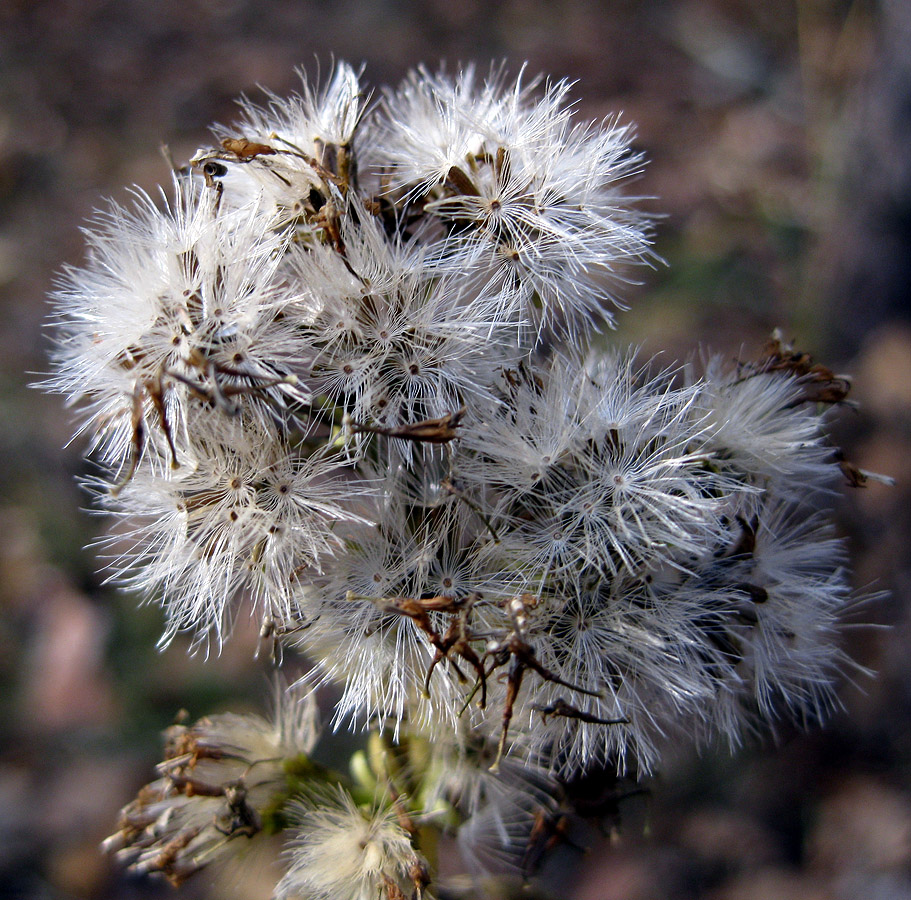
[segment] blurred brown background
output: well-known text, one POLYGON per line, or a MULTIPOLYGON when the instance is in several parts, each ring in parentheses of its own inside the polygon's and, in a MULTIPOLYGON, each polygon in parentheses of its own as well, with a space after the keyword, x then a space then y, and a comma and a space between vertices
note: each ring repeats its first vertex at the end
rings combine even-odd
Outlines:
MULTIPOLYGON (((841 529, 851 538, 859 591, 888 589, 893 595, 857 611, 852 619, 890 627, 846 629, 845 647, 877 676, 850 673, 841 693, 846 708, 824 729, 802 735, 783 725, 777 740, 758 740, 733 757, 725 749, 675 752, 647 800, 633 801, 611 849, 595 830, 581 837, 596 852, 559 851, 541 882, 548 895, 569 900, 911 898, 911 669, 908 619, 911 515, 911 7, 907 0, 680 0, 666 3, 629 0, 367 0, 0 0, 0 797, 0 898, 154 898, 172 895, 167 887, 125 877, 97 850, 122 805, 149 775, 159 750, 158 733, 182 706, 197 717, 229 703, 256 704, 267 692, 248 628, 217 658, 188 657, 180 641, 159 653, 160 614, 106 588, 88 544, 105 523, 87 515, 74 477, 91 472, 69 440, 70 420, 58 401, 26 388, 46 366, 45 299, 61 266, 82 259, 79 226, 107 196, 125 202, 129 183, 151 190, 169 177, 158 147, 165 142, 179 161, 208 141, 207 125, 234 117, 234 97, 262 85, 282 95, 296 88, 295 65, 326 71, 332 56, 366 63, 366 81, 375 86, 396 81, 416 63, 505 62, 577 81, 578 114, 591 120, 617 111, 638 124, 638 144, 652 161, 638 189, 660 213, 658 250, 667 261, 630 290, 618 338, 679 359, 704 345, 733 354, 755 351, 776 324, 832 368, 853 373, 860 411, 841 410, 837 430, 858 465, 896 476, 897 486, 851 491, 840 505, 841 529)), ((205 876, 181 895, 251 900, 262 895, 254 881, 214 883, 205 876)))

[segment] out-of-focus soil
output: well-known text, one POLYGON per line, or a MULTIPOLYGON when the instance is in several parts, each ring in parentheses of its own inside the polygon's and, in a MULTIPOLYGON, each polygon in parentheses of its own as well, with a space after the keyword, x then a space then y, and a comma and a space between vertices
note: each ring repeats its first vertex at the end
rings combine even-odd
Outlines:
MULTIPOLYGON (((46 366, 42 325, 55 271, 82 258, 80 225, 106 197, 126 200, 125 184, 151 191, 169 177, 160 144, 181 161, 209 140, 207 125, 233 119, 233 99, 262 85, 281 95, 296 88, 295 66, 326 70, 333 57, 366 63, 366 79, 376 86, 396 81, 415 63, 505 62, 577 81, 578 115, 593 120, 616 112, 638 124, 638 144, 652 160, 639 186, 648 208, 659 213, 657 250, 667 260, 630 289, 617 340, 680 359, 704 345, 735 355, 759 347, 776 324, 831 367, 852 373, 858 409, 841 409, 835 429, 857 465, 896 477, 896 486, 849 491, 839 507, 842 531, 850 538, 859 595, 892 592, 852 611, 851 621, 889 627, 845 629, 845 649, 858 663, 841 690, 845 708, 824 728, 802 733, 782 724, 777 741, 759 740, 732 756, 727 750, 675 751, 647 800, 630 800, 619 833, 577 835, 593 853, 560 847, 541 877, 546 895, 577 900, 911 898, 911 672, 908 616, 911 533, 911 92, 911 6, 902 0, 679 0, 663 3, 628 0, 415 0, 320 0, 0 0, 0 864, 0 897, 96 899, 169 896, 168 887, 126 878, 97 850, 122 805, 150 774, 161 730, 183 705, 196 716, 263 694, 252 625, 215 658, 189 657, 180 641, 158 653, 159 615, 105 587, 99 561, 83 548, 105 525, 85 515, 75 477, 90 475, 60 402, 25 388, 46 366)), ((251 863, 243 877, 187 884, 184 895, 232 898, 269 896, 268 875, 251 863)))

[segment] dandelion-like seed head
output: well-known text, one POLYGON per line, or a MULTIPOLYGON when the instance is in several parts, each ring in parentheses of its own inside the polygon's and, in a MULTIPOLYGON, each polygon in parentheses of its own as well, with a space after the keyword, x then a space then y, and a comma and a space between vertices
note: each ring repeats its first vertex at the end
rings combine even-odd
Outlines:
POLYGON ((277 899, 305 897, 309 900, 334 900, 342 897, 354 900, 371 900, 379 896, 389 900, 412 895, 415 886, 424 878, 425 864, 413 847, 410 835, 402 827, 393 808, 380 806, 363 808, 356 805, 352 797, 341 788, 334 792, 325 792, 294 804, 292 814, 294 828, 287 852, 290 867, 276 889, 277 899))
POLYGON ((132 210, 113 206, 89 236, 91 256, 85 268, 68 270, 56 295, 59 326, 55 359, 58 372, 45 385, 66 395, 69 402, 83 407, 84 425, 91 445, 114 471, 128 467, 131 455, 140 455, 154 468, 178 465, 187 449, 191 419, 231 414, 245 404, 263 419, 273 417, 261 409, 261 399, 302 398, 292 386, 296 347, 282 314, 290 299, 275 276, 283 239, 272 232, 270 219, 253 205, 229 213, 219 210, 212 195, 185 179, 175 181, 176 200, 161 211, 148 196, 139 195, 132 210))
POLYGON ((219 645, 230 631, 239 600, 246 594, 262 612, 288 623, 301 615, 295 603, 293 573, 299 566, 319 566, 319 560, 337 550, 340 545, 332 530, 338 523, 359 521, 358 514, 339 502, 342 495, 350 502, 363 492, 363 485, 350 483, 344 477, 335 454, 298 455, 285 452, 275 432, 233 421, 229 429, 197 430, 192 445, 194 466, 185 465, 169 479, 140 473, 115 495, 101 493, 104 506, 123 520, 123 528, 106 541, 116 553, 108 563, 114 578, 151 598, 160 599, 168 619, 165 642, 179 631, 195 631, 201 640, 213 637, 219 645))
POLYGON ((507 87, 500 72, 478 87, 473 68, 453 78, 419 71, 398 94, 388 95, 378 136, 375 165, 385 172, 390 187, 423 204, 425 211, 445 224, 445 237, 433 246, 434 265, 444 272, 475 272, 475 278, 497 286, 505 312, 518 308, 544 325, 576 330, 580 320, 612 320, 611 307, 616 303, 611 289, 624 265, 649 259, 650 234, 645 217, 633 211, 618 187, 641 169, 642 157, 631 150, 632 129, 610 121, 599 126, 575 124, 565 100, 570 86, 565 81, 548 84, 539 98, 535 94, 539 81, 507 87))
POLYGON ((342 203, 349 189, 356 186, 355 138, 367 99, 360 86, 358 73, 348 64, 340 62, 335 66, 332 76, 322 88, 314 87, 301 69, 302 90, 288 99, 269 94, 265 107, 246 99, 242 100, 243 118, 231 127, 219 126, 215 130, 221 144, 220 150, 199 150, 191 163, 206 175, 207 181, 223 187, 227 203, 244 203, 253 198, 265 201, 280 221, 302 235, 318 237, 330 228, 331 208, 342 203))

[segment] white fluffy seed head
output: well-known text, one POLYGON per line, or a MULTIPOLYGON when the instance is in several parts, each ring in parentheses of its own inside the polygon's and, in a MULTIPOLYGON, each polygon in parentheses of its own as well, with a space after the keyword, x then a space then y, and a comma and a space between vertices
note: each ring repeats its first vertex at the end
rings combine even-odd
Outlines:
POLYGON ((408 890, 407 897, 413 888, 415 873, 425 865, 412 845, 410 837, 397 821, 394 809, 377 805, 371 808, 360 808, 343 788, 317 793, 311 798, 291 803, 290 810, 293 826, 286 852, 289 867, 274 892, 277 900, 305 897, 309 900, 337 900, 344 897, 353 900, 372 900, 379 896, 392 896, 388 891, 389 883, 408 890))
POLYGON ((759 485, 773 484, 805 494, 830 488, 835 474, 830 448, 824 443, 819 413, 801 400, 802 389, 799 379, 790 375, 774 372, 751 373, 743 376, 728 370, 719 357, 713 357, 708 364, 704 384, 698 400, 712 433, 711 444, 723 453, 724 465, 745 472, 759 485))
POLYGON ((200 426, 194 429, 190 449, 193 460, 165 478, 152 472, 139 472, 115 496, 102 490, 101 503, 124 522, 106 542, 117 554, 109 563, 114 579, 160 601, 168 618, 164 643, 179 631, 193 631, 201 641, 212 639, 219 646, 229 632, 242 597, 250 597, 259 610, 284 622, 296 622, 301 613, 293 597, 295 571, 300 567, 319 567, 321 559, 341 548, 332 530, 338 523, 359 521, 358 515, 340 501, 343 497, 350 504, 364 492, 364 485, 348 481, 340 471, 340 461, 334 454, 296 454, 283 445, 276 431, 252 426, 241 417, 213 431, 200 426))
POLYGON ((616 304, 612 289, 625 265, 649 260, 650 231, 646 219, 622 195, 620 186, 641 169, 642 157, 630 149, 633 131, 612 121, 596 125, 573 124, 567 82, 547 84, 541 96, 535 96, 540 80, 508 87, 501 71, 481 84, 470 67, 453 78, 418 70, 398 93, 387 95, 378 126, 372 163, 384 172, 388 190, 421 199, 425 213, 443 223, 459 223, 429 249, 431 263, 438 271, 465 274, 497 288, 505 315, 517 309, 543 326, 565 328, 572 334, 588 319, 612 321, 611 307, 616 304))
POLYGON ((266 204, 283 224, 293 227, 298 235, 320 235, 324 223, 318 220, 320 211, 325 204, 343 201, 345 190, 356 183, 355 144, 358 126, 363 116, 367 97, 359 85, 359 74, 348 64, 339 62, 324 87, 315 87, 301 69, 302 90, 288 99, 267 93, 267 104, 259 105, 245 98, 241 102, 243 113, 241 120, 231 126, 217 126, 215 132, 221 143, 221 150, 199 150, 191 163, 224 188, 225 202, 234 206, 256 199, 266 204))
POLYGON ((187 179, 177 179, 174 200, 160 209, 147 195, 139 194, 133 208, 111 207, 88 233, 90 256, 84 268, 66 270, 57 293, 56 373, 44 386, 66 395, 68 402, 81 408, 90 445, 114 471, 126 469, 139 425, 145 438, 141 450, 151 466, 162 469, 175 456, 166 439, 169 433, 178 453, 186 449, 188 417, 206 408, 199 400, 207 400, 214 418, 238 406, 252 407, 261 418, 263 398, 305 399, 290 383, 299 347, 283 315, 291 298, 275 272, 286 240, 273 229, 274 221, 255 204, 228 212, 220 210, 213 195, 187 179), (263 384, 265 393, 248 390, 263 384))

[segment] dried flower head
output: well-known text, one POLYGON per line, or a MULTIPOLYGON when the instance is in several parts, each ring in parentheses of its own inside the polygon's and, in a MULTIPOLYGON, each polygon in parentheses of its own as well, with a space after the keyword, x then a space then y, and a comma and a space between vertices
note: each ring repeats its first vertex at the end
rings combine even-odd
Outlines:
POLYGON ((315 703, 278 688, 275 716, 272 723, 254 715, 223 714, 205 718, 189 726, 177 724, 166 731, 165 760, 157 767, 161 777, 141 789, 135 800, 122 810, 118 831, 104 842, 105 850, 114 852, 136 872, 162 874, 175 886, 215 860, 230 853, 240 838, 250 839, 263 832, 271 832, 282 826, 278 818, 290 794, 302 784, 312 766, 308 758, 318 736, 315 703))

